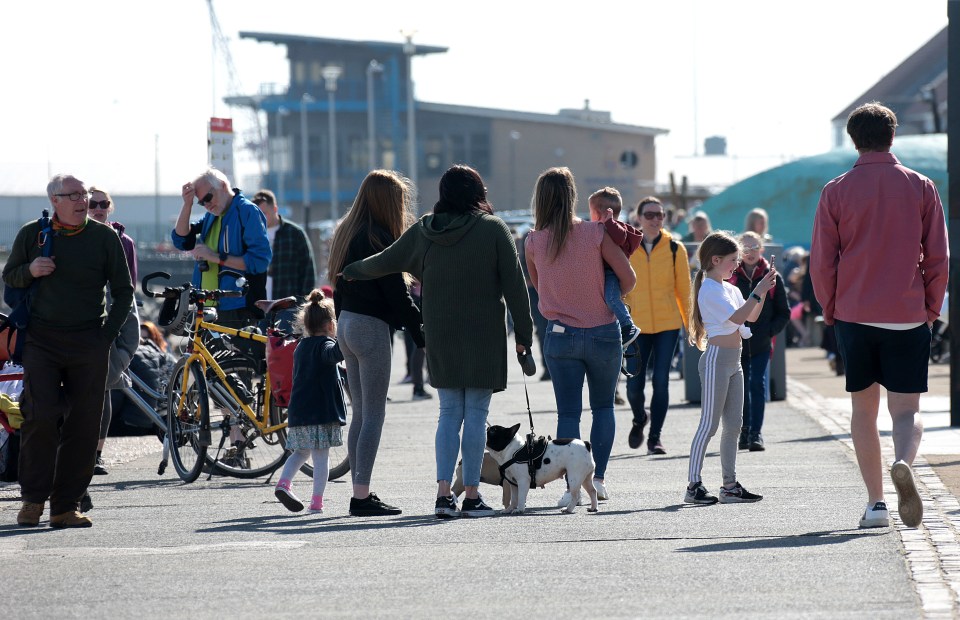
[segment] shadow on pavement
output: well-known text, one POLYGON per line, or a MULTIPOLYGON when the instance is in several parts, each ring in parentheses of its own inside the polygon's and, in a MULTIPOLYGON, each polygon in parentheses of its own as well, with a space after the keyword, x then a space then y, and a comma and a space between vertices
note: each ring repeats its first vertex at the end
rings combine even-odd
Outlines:
POLYGON ((298 534, 330 532, 359 531, 404 527, 420 527, 432 525, 441 525, 447 521, 436 518, 434 514, 389 517, 385 520, 375 517, 357 517, 342 515, 328 517, 304 512, 291 515, 279 515, 275 517, 260 517, 244 518, 222 521, 209 527, 196 529, 197 533, 228 532, 255 532, 285 534, 298 534))
POLYGON ((868 533, 858 529, 810 532, 803 534, 762 538, 739 539, 697 546, 679 548, 678 552, 696 553, 759 549, 795 548, 839 544, 847 542, 863 537, 883 536, 889 534, 892 530, 886 529, 868 533))

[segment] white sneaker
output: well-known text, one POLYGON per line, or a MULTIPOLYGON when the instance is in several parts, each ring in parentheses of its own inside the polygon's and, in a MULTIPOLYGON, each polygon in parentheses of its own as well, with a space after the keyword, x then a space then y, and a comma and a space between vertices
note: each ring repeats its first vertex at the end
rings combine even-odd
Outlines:
POLYGON ((603 501, 609 500, 609 494, 606 488, 603 480, 593 479, 593 483, 594 487, 597 492, 598 500, 603 501))
POLYGON ((885 502, 880 501, 872 505, 867 504, 863 516, 861 517, 859 527, 862 528, 870 528, 885 527, 889 525, 889 514, 885 502))
MULTIPOLYGON (((569 490, 564 493, 564 494, 557 504, 558 507, 566 507, 570 504, 571 498, 571 494, 569 490)), ((579 506, 583 505, 583 495, 581 492, 577 505, 579 506)))
POLYGON ((890 471, 891 477, 898 495, 898 511, 900 518, 907 527, 915 528, 919 526, 922 521, 923 513, 923 505, 910 467, 905 461, 901 460, 894 463, 890 471))

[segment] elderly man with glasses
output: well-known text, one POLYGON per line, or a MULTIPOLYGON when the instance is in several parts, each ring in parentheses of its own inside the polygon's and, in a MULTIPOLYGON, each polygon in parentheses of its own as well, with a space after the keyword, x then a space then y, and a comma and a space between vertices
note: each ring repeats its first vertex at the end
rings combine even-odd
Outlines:
POLYGON ((221 171, 211 168, 194 180, 182 186, 183 205, 171 236, 175 247, 191 253, 197 262, 193 276, 193 284, 204 289, 241 290, 236 273, 243 274, 250 286, 245 298, 225 298, 218 302, 218 324, 236 328, 241 328, 255 324, 262 314, 254 305, 255 301, 266 298, 266 279, 272 253, 267 234, 266 221, 261 211, 236 188, 231 189, 229 180, 221 171), (206 212, 201 219, 191 224, 190 220, 194 199, 206 212))
POLYGON ((78 512, 79 502, 93 474, 107 374, 109 349, 131 310, 134 291, 121 241, 112 228, 88 218, 88 193, 83 182, 71 175, 57 175, 50 180, 46 190, 54 211, 51 234, 42 234, 39 222, 29 222, 18 233, 2 275, 6 286, 30 288, 29 321, 23 350, 24 388, 20 401, 23 417, 19 473, 23 503, 17 519, 20 526, 37 526, 49 498, 51 528, 90 527, 93 521, 78 512), (42 244, 53 243, 52 255, 43 257, 42 244), (109 284, 112 299, 108 314, 105 291, 109 284))

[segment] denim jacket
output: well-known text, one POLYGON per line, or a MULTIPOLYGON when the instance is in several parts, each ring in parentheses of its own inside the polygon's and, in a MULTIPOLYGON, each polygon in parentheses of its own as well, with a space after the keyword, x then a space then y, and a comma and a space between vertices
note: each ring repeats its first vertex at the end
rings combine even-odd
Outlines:
MULTIPOLYGON (((259 208, 242 195, 239 189, 234 188, 234 197, 229 207, 223 214, 217 251, 232 256, 242 257, 245 263, 247 274, 254 275, 266 273, 272 257, 272 252, 266 230, 266 220, 259 208)), ((217 217, 207 212, 200 221, 192 223, 186 236, 179 236, 174 228, 171 234, 172 242, 178 250, 191 251, 198 242, 204 245, 208 233, 217 217)), ((220 310, 232 310, 243 308, 246 304, 245 298, 225 298, 219 301, 220 310)), ((220 288, 224 290, 239 290, 234 275, 227 273, 220 276, 220 288)), ((201 281, 201 273, 195 265, 192 281, 195 286, 199 286, 201 281)))

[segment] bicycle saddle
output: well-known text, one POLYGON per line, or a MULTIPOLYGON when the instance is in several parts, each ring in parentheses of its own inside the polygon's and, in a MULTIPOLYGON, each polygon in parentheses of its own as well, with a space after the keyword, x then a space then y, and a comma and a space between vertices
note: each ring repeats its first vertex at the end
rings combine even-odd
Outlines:
POLYGON ((265 313, 284 310, 290 308, 296 307, 298 304, 296 297, 291 296, 276 300, 259 300, 254 303, 259 309, 265 313))

